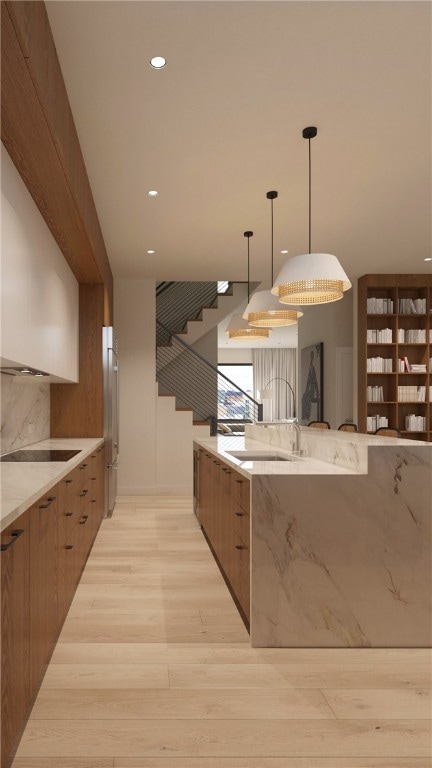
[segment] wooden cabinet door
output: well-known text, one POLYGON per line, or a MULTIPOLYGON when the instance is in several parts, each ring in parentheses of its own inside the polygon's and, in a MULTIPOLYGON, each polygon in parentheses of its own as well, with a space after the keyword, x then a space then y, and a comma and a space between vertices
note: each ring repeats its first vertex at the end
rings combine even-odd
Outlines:
POLYGON ((7 760, 15 746, 24 725, 30 699, 29 638, 29 545, 30 537, 29 514, 27 510, 10 526, 1 535, 1 697, 1 766, 7 766, 7 760))
POLYGON ((45 673, 57 636, 58 619, 57 612, 57 486, 50 493, 30 508, 30 609, 30 676, 31 694, 35 693, 45 673))

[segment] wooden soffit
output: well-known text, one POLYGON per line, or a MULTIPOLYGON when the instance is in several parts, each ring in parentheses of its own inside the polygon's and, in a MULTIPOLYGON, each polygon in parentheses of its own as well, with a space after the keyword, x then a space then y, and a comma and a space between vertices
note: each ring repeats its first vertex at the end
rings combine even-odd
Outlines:
POLYGON ((79 283, 103 283, 106 297, 105 324, 112 322, 112 303, 113 279, 73 118, 44 3, 37 0, 14 2, 1 1, 1 139, 79 283))

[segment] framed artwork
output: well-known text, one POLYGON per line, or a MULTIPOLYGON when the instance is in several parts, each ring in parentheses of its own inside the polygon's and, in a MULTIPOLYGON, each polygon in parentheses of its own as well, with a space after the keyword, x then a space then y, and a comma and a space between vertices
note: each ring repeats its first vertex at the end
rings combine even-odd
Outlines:
POLYGON ((300 366, 301 419, 301 424, 306 425, 312 421, 320 421, 324 420, 323 405, 323 342, 318 343, 301 349, 300 366))

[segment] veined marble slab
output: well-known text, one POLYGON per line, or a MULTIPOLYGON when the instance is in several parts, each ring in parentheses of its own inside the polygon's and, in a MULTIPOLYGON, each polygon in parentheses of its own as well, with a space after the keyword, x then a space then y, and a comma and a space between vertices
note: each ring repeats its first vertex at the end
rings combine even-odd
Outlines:
MULTIPOLYGON (((394 438, 333 430, 325 430, 301 427, 301 445, 306 457, 361 472, 368 472, 368 446, 396 446, 431 445, 428 443, 398 438, 394 438)), ((265 426, 257 424, 245 426, 245 434, 246 438, 254 439, 283 450, 292 451, 295 439, 293 427, 288 424, 277 423, 265 426)))
POLYGON ((29 380, 24 377, 13 376, 1 373, 1 453, 5 453, 48 438, 50 434, 50 384, 38 380, 29 380))
POLYGON ((368 437, 368 473, 337 476, 315 476, 310 483, 300 476, 252 476, 251 607, 251 637, 253 646, 272 647, 430 647, 432 638, 431 574, 432 446, 409 441, 375 442, 372 446, 368 437))

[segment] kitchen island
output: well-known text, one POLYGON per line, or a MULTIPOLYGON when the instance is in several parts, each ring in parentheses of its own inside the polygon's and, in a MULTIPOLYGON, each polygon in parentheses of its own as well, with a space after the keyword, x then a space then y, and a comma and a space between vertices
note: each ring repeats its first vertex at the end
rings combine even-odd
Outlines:
POLYGON ((230 455, 242 449, 260 451, 272 449, 288 456, 292 450, 293 434, 289 426, 268 427, 253 425, 246 427, 245 438, 220 437, 199 440, 195 443, 224 466, 244 477, 250 484, 249 550, 250 598, 249 607, 251 643, 258 647, 429 647, 431 643, 431 576, 432 444, 352 433, 301 429, 302 447, 306 454, 291 461, 247 461, 230 455))

